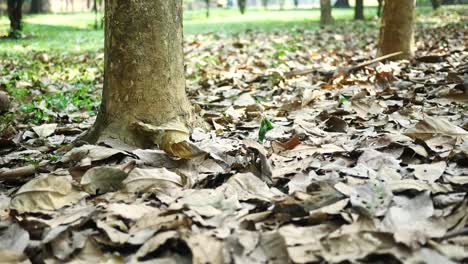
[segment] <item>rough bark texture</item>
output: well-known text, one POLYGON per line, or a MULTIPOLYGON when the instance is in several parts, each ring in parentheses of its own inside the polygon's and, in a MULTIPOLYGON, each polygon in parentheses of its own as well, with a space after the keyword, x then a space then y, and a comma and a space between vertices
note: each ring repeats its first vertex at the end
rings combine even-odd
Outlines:
POLYGON ((18 33, 18 32, 22 30, 22 22, 21 24, 22 16, 22 6, 24 1, 22 0, 8 0, 7 3, 7 10, 10 22, 10 34, 9 32, 10 37, 16 37, 18 33))
POLYGON ((412 57, 414 52, 414 38, 415 16, 415 12, 416 0, 393 0, 384 2, 383 15, 381 24, 379 44, 379 55, 386 55, 395 52, 402 51, 403 55, 393 58, 396 59, 408 59, 412 57))
POLYGON ((349 0, 337 0, 334 5, 333 7, 338 8, 348 8, 350 7, 349 0))
POLYGON ((356 0, 355 7, 355 14, 354 19, 357 20, 364 20, 364 9, 363 0, 356 0))
POLYGON ((246 5, 246 0, 238 0, 238 4, 241 14, 244 14, 245 13, 246 5))
POLYGON ((105 7, 105 75, 103 97, 101 108, 94 126, 83 139, 92 142, 107 138, 117 139, 128 144, 143 147, 148 146, 154 143, 134 126, 139 122, 154 126, 160 126, 175 120, 188 124, 191 122, 191 107, 185 92, 182 37, 182 0, 106 0, 105 7))
POLYGON ((321 14, 320 21, 321 25, 327 25, 333 23, 333 20, 331 12, 331 4, 330 0, 320 0, 320 4, 321 14))

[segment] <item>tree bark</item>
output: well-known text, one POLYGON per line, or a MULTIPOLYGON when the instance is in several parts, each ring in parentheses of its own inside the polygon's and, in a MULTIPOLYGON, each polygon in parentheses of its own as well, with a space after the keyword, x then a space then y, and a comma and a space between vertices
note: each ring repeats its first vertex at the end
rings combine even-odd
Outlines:
POLYGON ((431 3, 434 10, 437 10, 440 6, 441 5, 440 0, 431 0, 431 3))
POLYGON ((356 0, 355 5, 355 14, 354 19, 357 20, 364 20, 364 11, 363 0, 356 0))
POLYGON ((404 53, 401 55, 394 58, 396 59, 410 59, 414 54, 414 38, 415 16, 415 12, 416 0, 394 0, 388 1, 388 0, 384 2, 382 22, 381 23, 379 45, 379 54, 380 56, 400 51, 404 53))
POLYGON ((349 0, 337 0, 334 5, 333 7, 338 8, 350 8, 349 0))
POLYGON ((108 139, 118 140, 130 145, 141 147, 150 147, 156 144, 161 144, 154 138, 162 135, 148 135, 148 131, 142 131, 142 126, 146 125, 155 129, 162 126, 166 128, 166 132, 184 130, 190 128, 192 117, 192 109, 185 92, 184 64, 183 59, 182 0, 142 0, 138 1, 120 0, 106 0, 105 7, 105 73, 103 95, 100 111, 94 125, 82 139, 92 143, 108 139))
POLYGON ((331 12, 331 4, 330 0, 320 0, 320 7, 321 11, 320 24, 323 25, 328 25, 334 22, 333 21, 333 20, 331 12))
POLYGON ((10 29, 9 36, 12 37, 18 37, 19 32, 22 30, 22 6, 24 1, 22 0, 8 0, 7 3, 7 9, 8 15, 10 22, 10 29))
POLYGON ((245 14, 246 4, 246 0, 238 0, 238 4, 241 14, 245 14))

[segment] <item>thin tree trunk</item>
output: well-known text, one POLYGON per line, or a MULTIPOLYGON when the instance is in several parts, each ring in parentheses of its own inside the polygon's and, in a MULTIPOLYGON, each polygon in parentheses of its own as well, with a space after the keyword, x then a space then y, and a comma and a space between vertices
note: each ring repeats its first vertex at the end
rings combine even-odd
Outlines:
POLYGON ((330 0, 320 0, 320 9, 321 13, 320 22, 321 25, 328 25, 334 22, 333 21, 333 20, 331 12, 331 4, 330 0))
POLYGON ((280 10, 284 10, 285 4, 285 0, 279 0, 280 10))
POLYGON ((350 8, 349 0, 337 0, 334 5, 333 7, 338 8, 350 8))
POLYGON ((356 0, 355 5, 355 14, 354 19, 357 20, 364 20, 364 11, 363 0, 356 0))
POLYGON ((95 20, 94 29, 96 29, 97 30, 99 26, 98 21, 98 5, 97 0, 94 0, 93 6, 93 10, 95 15, 95 20))
POLYGON ((440 0, 431 0, 431 3, 434 10, 437 10, 440 6, 441 5, 440 0))
POLYGON ((205 0, 206 6, 206 18, 209 18, 210 16, 210 0, 205 0))
POLYGON ((378 1, 377 14, 378 17, 381 17, 383 2, 383 0, 376 0, 378 1))
POLYGON ((43 12, 42 7, 42 0, 32 0, 31 2, 30 9, 30 13, 33 14, 37 14, 43 12))
POLYGON ((299 0, 294 0, 294 4, 295 8, 298 8, 299 4, 299 0))
MULTIPOLYGON (((151 146, 156 141, 156 135, 149 135, 141 129, 142 123, 151 126, 158 126, 165 125, 172 129, 176 123, 185 127, 189 124, 192 117, 192 112, 190 104, 185 92, 185 86, 182 37, 182 0, 152 0, 140 1, 118 0, 106 0, 105 7, 105 76, 102 102, 100 111, 93 127, 82 139, 93 142, 108 138, 119 140, 131 145, 142 147, 151 146)), ((180 125, 173 129, 180 132, 180 125)))
POLYGON ((244 14, 245 13, 246 5, 246 0, 238 0, 238 4, 241 14, 244 14))
POLYGON ((265 10, 268 8, 268 4, 269 0, 262 0, 262 5, 265 10))
POLYGON ((404 53, 400 56, 394 58, 396 59, 408 59, 412 57, 414 53, 414 38, 415 16, 415 12, 416 0, 388 0, 384 2, 383 13, 380 32, 379 47, 379 55, 384 55, 400 51, 404 53))
POLYGON ((8 0, 7 3, 7 9, 8 15, 10 22, 10 28, 9 37, 13 37, 15 38, 19 36, 19 33, 22 29, 22 10, 23 0, 8 0))

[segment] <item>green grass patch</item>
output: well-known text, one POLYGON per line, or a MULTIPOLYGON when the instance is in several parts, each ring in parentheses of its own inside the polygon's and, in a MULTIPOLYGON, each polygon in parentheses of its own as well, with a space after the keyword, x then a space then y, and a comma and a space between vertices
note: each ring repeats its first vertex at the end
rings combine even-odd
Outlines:
MULTIPOLYGON (((93 13, 77 13, 73 14, 58 14, 26 15, 24 19, 24 38, 17 40, 1 39, 0 53, 27 53, 31 51, 38 51, 79 53, 100 50, 103 46, 103 30, 94 30, 95 17, 93 13)), ((247 30, 273 31, 277 30, 314 29, 318 27, 320 14, 319 9, 305 9, 269 10, 251 9, 247 11, 245 15, 241 15, 237 8, 228 9, 212 8, 210 14, 210 18, 206 18, 203 9, 184 12, 184 31, 186 35, 205 33, 224 33, 231 34, 243 32, 247 30)), ((354 9, 333 9, 333 15, 338 25, 345 20, 352 20, 354 13, 354 9)), ((9 22, 7 17, 0 17, 0 35, 6 35, 9 28, 9 22)), ((371 19, 376 16, 376 7, 367 7, 365 11, 366 18, 371 19)), ((423 13, 430 11, 430 7, 421 7, 418 12, 423 13)))

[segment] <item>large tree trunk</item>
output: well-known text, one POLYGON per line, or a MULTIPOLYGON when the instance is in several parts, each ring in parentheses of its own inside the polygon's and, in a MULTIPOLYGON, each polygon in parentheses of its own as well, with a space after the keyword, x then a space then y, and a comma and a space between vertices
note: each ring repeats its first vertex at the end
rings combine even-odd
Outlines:
POLYGON ((22 16, 22 6, 24 1, 22 0, 8 0, 7 3, 7 9, 8 15, 10 22, 10 29, 9 36, 11 37, 15 37, 15 38, 19 36, 19 33, 22 29, 22 22, 21 24, 22 16))
POLYGON ((364 20, 364 11, 363 0, 356 0, 355 5, 355 14, 354 19, 357 20, 364 20))
POLYGON ((238 4, 241 14, 244 14, 245 13, 246 5, 246 0, 238 0, 238 4))
POLYGON ((187 130, 191 123, 192 117, 192 110, 185 92, 184 63, 183 59, 182 0, 142 0, 138 1, 120 0, 106 0, 105 7, 105 73, 103 97, 99 114, 93 127, 83 139, 90 142, 100 141, 106 139, 115 139, 139 147, 149 147, 155 144, 166 150, 162 145, 173 139, 172 135, 182 132, 188 134, 187 130))
POLYGON ((403 54, 393 59, 408 59, 412 57, 414 53, 414 38, 415 16, 415 12, 416 0, 388 0, 384 2, 383 15, 381 24, 379 44, 379 56, 401 51, 403 54))
POLYGON ((321 25, 327 25, 333 23, 333 20, 331 12, 331 4, 330 0, 320 0, 320 9, 321 13, 320 22, 321 25))
POLYGON ((333 7, 338 8, 348 8, 350 7, 349 0, 337 0, 334 5, 333 7))

